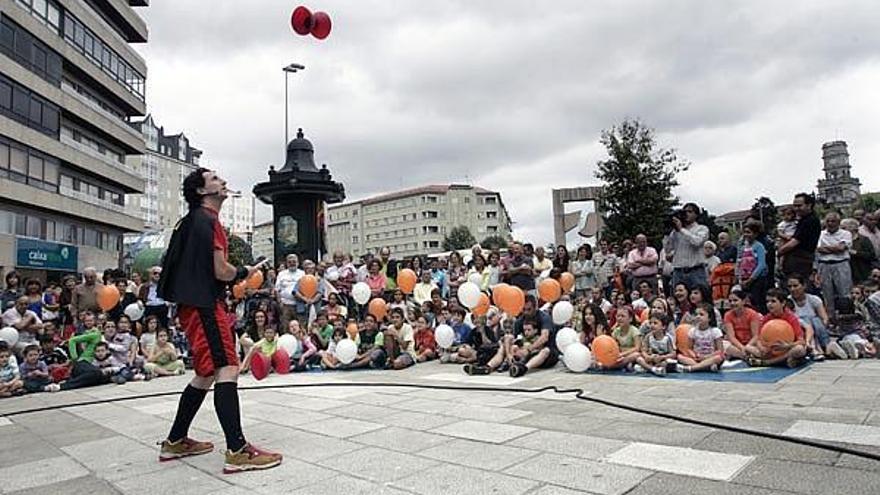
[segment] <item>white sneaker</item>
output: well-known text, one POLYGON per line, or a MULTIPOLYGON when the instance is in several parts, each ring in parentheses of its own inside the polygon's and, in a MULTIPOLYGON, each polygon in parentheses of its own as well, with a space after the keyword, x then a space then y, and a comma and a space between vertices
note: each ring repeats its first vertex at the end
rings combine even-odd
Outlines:
POLYGON ((679 364, 675 364, 676 372, 681 373, 686 373, 690 372, 690 367, 679 364))
POLYGON ((656 366, 651 369, 652 373, 658 376, 665 376, 666 374, 666 368, 662 366, 656 366))
POLYGON ((60 391, 60 385, 53 383, 50 384, 44 387, 44 391, 47 392, 52 393, 60 391))

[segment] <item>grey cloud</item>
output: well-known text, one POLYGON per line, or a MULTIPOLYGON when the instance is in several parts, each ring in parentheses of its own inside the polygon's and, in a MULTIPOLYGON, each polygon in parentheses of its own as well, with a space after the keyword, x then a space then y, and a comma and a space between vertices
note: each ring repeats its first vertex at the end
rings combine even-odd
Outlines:
MULTIPOLYGON (((143 50, 150 65, 149 104, 159 121, 186 132, 239 187, 264 180, 268 164, 281 162, 282 102, 281 66, 296 59, 308 66, 291 84, 291 126, 302 126, 315 143, 319 162, 327 162, 335 176, 345 181, 350 198, 403 186, 489 177, 499 182, 481 186, 518 192, 508 205, 524 230, 549 238, 549 184, 592 183, 592 167, 602 153, 593 153, 549 167, 539 165, 556 153, 595 143, 601 130, 628 116, 638 116, 656 128, 666 142, 694 160, 694 172, 703 165, 697 160, 769 148, 764 140, 757 144, 747 128, 770 118, 767 110, 796 100, 799 107, 785 112, 799 126, 810 111, 808 95, 817 85, 878 61, 877 2, 702 2, 698 1, 578 2, 495 1, 483 2, 326 2, 309 6, 330 12, 335 30, 325 42, 294 36, 286 22, 293 4, 271 1, 155 2, 144 11, 151 28, 151 43, 143 50), (692 135, 706 129, 730 130, 729 137, 745 141, 739 147, 713 139, 694 140, 692 135), (530 174, 547 175, 547 180, 520 179, 530 174), (510 178, 492 172, 511 169, 510 178)), ((785 170, 766 172, 768 164, 746 162, 741 177, 755 179, 757 171, 785 176, 785 170)), ((752 198, 712 197, 718 208, 740 208, 752 198)), ((798 158, 816 160, 821 142, 791 143, 806 150, 798 158)), ((684 184, 681 194, 705 195, 705 183, 684 184)), ((815 122, 809 129, 818 141, 827 136, 827 123, 815 122)), ((865 134, 860 120, 840 114, 859 135, 865 134)), ((813 187, 816 172, 811 172, 803 187, 813 187)), ((691 173, 694 180, 705 180, 706 173, 691 173)))

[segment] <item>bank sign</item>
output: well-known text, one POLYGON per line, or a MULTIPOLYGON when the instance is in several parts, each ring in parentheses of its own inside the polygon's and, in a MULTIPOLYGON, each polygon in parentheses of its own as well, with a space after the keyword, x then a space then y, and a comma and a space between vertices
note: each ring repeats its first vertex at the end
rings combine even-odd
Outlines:
POLYGON ((78 247, 70 245, 47 242, 31 239, 17 238, 17 267, 24 268, 78 272, 78 247))

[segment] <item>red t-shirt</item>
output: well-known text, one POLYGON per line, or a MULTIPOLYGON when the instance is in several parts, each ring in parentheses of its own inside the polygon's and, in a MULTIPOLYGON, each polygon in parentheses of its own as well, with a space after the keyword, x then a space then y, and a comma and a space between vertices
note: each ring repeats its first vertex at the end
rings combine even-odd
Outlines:
POLYGON ((427 349, 436 350, 436 342, 432 330, 428 328, 417 331, 414 336, 416 349, 419 351, 425 350, 427 349))
POLYGON ((221 250, 223 253, 224 259, 228 259, 228 240, 224 229, 219 220, 218 212, 205 206, 204 209, 213 219, 213 250, 221 250))
POLYGON ((728 311, 724 316, 724 324, 730 324, 733 328, 733 332, 737 340, 743 344, 747 344, 752 339, 751 328, 751 324, 754 320, 758 322, 758 328, 760 329, 762 322, 762 315, 758 312, 750 308, 744 308, 743 314, 737 316, 733 310, 728 311))
POLYGON ((794 313, 787 309, 785 309, 783 314, 779 317, 774 316, 769 313, 762 318, 761 326, 762 326, 772 319, 780 319, 790 324, 794 330, 795 336, 795 341, 804 341, 804 335, 803 330, 797 317, 794 313))

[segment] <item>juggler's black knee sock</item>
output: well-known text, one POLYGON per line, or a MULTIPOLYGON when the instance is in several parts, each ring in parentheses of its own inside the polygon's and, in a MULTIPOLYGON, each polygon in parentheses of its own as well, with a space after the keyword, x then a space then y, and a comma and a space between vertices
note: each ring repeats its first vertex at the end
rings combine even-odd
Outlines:
POLYGON ((221 382, 214 385, 214 399, 215 409, 220 423, 225 435, 228 450, 233 451, 238 451, 245 446, 246 442, 243 435, 240 418, 240 410, 239 399, 236 382, 221 382))

